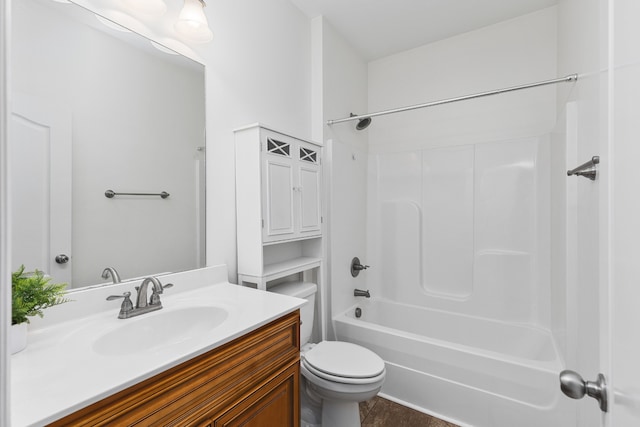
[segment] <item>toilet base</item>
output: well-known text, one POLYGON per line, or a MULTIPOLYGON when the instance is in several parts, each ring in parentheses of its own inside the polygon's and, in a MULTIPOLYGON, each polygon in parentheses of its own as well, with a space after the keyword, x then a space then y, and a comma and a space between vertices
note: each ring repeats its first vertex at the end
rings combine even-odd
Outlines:
POLYGON ((301 376, 300 381, 300 403, 301 427, 321 427, 321 419, 322 415, 321 411, 322 403, 321 398, 312 391, 308 389, 307 379, 301 376))
POLYGON ((333 426, 350 427, 360 427, 361 425, 360 421, 359 406, 358 402, 350 401, 327 400, 323 400, 322 409, 322 426, 325 427, 333 426))

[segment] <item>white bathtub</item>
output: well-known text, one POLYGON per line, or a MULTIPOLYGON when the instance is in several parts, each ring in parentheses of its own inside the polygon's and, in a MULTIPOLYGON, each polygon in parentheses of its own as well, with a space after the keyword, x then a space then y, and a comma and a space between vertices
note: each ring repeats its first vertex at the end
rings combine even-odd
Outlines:
POLYGON ((568 424, 571 407, 566 399, 560 399, 558 374, 563 368, 551 334, 545 330, 524 325, 517 325, 433 310, 373 298, 362 302, 334 318, 334 325, 337 339, 362 345, 378 353, 387 363, 387 378, 382 390, 384 396, 420 410, 462 425, 478 427, 507 427, 562 426, 568 424), (354 315, 356 306, 361 308, 362 316, 358 319, 354 315))

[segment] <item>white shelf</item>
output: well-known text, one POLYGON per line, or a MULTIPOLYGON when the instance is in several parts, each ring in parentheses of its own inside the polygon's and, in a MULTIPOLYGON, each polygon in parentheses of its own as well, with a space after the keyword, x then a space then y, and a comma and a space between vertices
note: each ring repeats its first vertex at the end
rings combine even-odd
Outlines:
POLYGON ((307 270, 320 266, 321 259, 313 257, 301 257, 299 258, 293 259, 273 264, 265 265, 264 274, 268 281, 276 279, 307 270))
POLYGON ((263 275, 257 276, 239 274, 240 281, 251 283, 256 283, 259 289, 266 289, 266 282, 274 280, 294 274, 310 270, 319 267, 321 264, 321 258, 311 257, 300 257, 281 262, 265 265, 263 275))

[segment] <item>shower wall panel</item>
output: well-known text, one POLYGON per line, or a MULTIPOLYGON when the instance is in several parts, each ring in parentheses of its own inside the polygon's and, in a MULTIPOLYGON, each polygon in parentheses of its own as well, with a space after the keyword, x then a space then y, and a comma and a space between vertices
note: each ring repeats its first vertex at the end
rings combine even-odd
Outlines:
POLYGON ((473 291, 474 229, 473 225, 474 215, 474 146, 467 146, 427 150, 422 151, 423 158, 422 179, 422 205, 424 210, 423 253, 423 262, 424 274, 422 284, 424 290, 429 294, 457 299, 469 298, 473 291))
POLYGON ((549 187, 548 174, 548 137, 533 138, 395 153, 378 153, 372 160, 377 173, 377 194, 371 194, 370 213, 375 227, 370 227, 370 243, 380 247, 370 253, 378 255, 379 275, 372 282, 372 287, 384 297, 395 301, 502 320, 531 323, 548 326, 548 232, 549 187))

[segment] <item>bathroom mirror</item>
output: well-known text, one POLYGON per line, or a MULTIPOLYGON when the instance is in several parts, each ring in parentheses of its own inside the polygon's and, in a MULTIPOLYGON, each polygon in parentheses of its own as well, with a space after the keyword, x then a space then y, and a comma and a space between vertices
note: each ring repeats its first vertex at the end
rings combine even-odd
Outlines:
POLYGON ((52 276, 54 283, 67 282, 70 289, 111 282, 101 276, 106 267, 115 267, 123 281, 130 278, 197 268, 205 265, 205 110, 204 67, 199 64, 72 3, 47 0, 21 0, 14 3, 12 22, 12 123, 10 136, 12 229, 12 270, 24 264, 27 270, 39 269, 52 276), (111 198, 104 196, 107 190, 122 193, 170 194, 165 198, 155 195, 117 195, 111 198))

